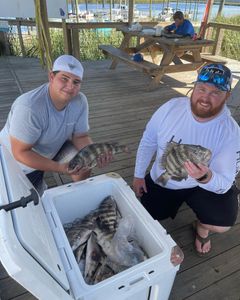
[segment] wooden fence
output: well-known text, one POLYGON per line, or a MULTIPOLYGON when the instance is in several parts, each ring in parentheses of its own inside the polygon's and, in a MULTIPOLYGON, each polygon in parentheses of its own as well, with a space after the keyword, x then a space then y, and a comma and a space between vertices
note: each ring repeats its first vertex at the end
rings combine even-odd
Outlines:
MULTIPOLYGON (((80 59, 80 47, 81 47, 79 39, 79 30, 87 29, 110 28, 116 28, 120 25, 129 24, 125 22, 105 22, 93 23, 95 22, 89 23, 68 23, 63 18, 62 22, 49 22, 49 28, 55 28, 63 30, 64 46, 64 52, 67 54, 71 54, 80 59)), ((21 28, 23 26, 32 27, 36 27, 35 21, 29 20, 14 20, 0 19, 8 22, 10 26, 16 26, 22 55, 25 56, 26 52, 24 45, 23 36, 21 28)), ((149 26, 155 26, 158 22, 141 22, 141 24, 149 26)))
MULTIPOLYGON (((49 27, 52 28, 62 29, 63 33, 64 43, 64 52, 67 54, 71 54, 80 59, 80 49, 79 30, 86 29, 111 28, 116 28, 120 25, 127 24, 129 23, 117 22, 110 22, 88 23, 72 23, 62 20, 62 22, 49 22, 49 27)), ((215 28, 216 33, 214 37, 215 42, 214 47, 210 49, 210 53, 214 55, 218 55, 220 54, 222 42, 224 34, 224 30, 240 31, 240 25, 232 25, 220 23, 211 22, 207 24, 207 29, 205 37, 209 39, 213 39, 213 33, 215 28)), ((29 20, 18 20, 0 19, 8 22, 10 26, 16 26, 22 55, 26 57, 26 52, 23 39, 22 32, 22 26, 35 27, 35 21, 29 20)), ((142 25, 154 26, 158 22, 141 22, 142 25)), ((6 38, 4 38, 4 42, 6 42, 6 38)))
POLYGON ((214 37, 215 43, 211 52, 211 54, 215 55, 219 55, 221 51, 222 43, 224 35, 224 30, 227 30, 236 31, 240 32, 240 25, 234 25, 221 23, 211 22, 207 24, 207 29, 205 37, 208 39, 213 39, 213 33, 214 29, 216 30, 215 39, 214 37))

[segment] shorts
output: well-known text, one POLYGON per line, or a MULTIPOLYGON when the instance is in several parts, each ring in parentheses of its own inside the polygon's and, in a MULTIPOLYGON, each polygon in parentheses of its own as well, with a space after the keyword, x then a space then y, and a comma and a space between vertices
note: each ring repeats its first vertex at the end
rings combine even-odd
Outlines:
POLYGON ((143 194, 141 198, 141 202, 154 219, 162 220, 169 217, 174 218, 183 202, 186 202, 196 215, 199 221, 204 224, 227 227, 233 226, 237 218, 238 208, 237 192, 233 187, 224 194, 217 194, 203 189, 199 187, 196 187, 187 189, 173 190, 161 187, 152 180, 149 173, 145 178, 148 192, 143 194))
POLYGON ((41 197, 43 193, 47 188, 47 186, 43 178, 44 174, 44 172, 39 170, 37 170, 30 173, 26 174, 27 177, 30 181, 34 187, 38 192, 41 197))

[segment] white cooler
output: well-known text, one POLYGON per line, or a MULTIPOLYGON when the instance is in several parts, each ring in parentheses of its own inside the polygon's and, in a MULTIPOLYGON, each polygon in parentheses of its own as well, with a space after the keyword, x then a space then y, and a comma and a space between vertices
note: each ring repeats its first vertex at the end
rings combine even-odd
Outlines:
POLYGON ((0 145, 0 207, 28 196, 27 203, 31 197, 35 195, 35 202, 40 201, 37 206, 31 201, 26 206, 7 211, 3 207, 0 211, 0 259, 8 274, 39 299, 48 300, 70 299, 85 300, 162 300, 168 299, 179 266, 174 266, 170 261, 171 253, 176 246, 176 244, 159 223, 152 218, 139 202, 131 189, 123 179, 117 173, 110 173, 94 177, 77 183, 69 184, 47 190, 40 199, 32 186, 4 146, 0 145), (148 255, 148 259, 124 271, 94 285, 86 284, 80 271, 63 228, 63 224, 71 222, 88 214, 91 210, 96 209, 102 200, 110 194, 115 198, 122 217, 130 215, 134 221, 134 226, 138 242, 148 255))

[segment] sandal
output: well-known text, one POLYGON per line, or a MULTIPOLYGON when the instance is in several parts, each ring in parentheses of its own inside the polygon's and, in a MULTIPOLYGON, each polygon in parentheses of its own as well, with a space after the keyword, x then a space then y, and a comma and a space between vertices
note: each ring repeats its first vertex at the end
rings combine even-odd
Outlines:
POLYGON ((192 223, 192 227, 195 235, 194 246, 195 252, 197 255, 197 256, 201 257, 205 257, 209 256, 210 252, 211 252, 211 248, 208 252, 200 252, 196 249, 195 242, 196 238, 201 244, 201 247, 203 247, 206 243, 210 241, 210 236, 208 236, 205 238, 201 237, 197 231, 197 225, 198 221, 196 220, 192 223))

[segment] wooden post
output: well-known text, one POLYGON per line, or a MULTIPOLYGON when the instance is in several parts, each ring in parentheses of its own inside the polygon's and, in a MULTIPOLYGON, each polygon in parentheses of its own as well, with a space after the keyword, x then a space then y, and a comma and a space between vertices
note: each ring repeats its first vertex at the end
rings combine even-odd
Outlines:
MULTIPOLYGON (((213 27, 210 27, 208 24, 205 32, 205 38, 208 39, 212 39, 213 33, 213 27)), ((203 47, 202 50, 203 53, 212 53, 212 47, 206 46, 208 47, 203 47)))
POLYGON ((224 29, 219 27, 218 26, 216 33, 216 42, 213 48, 213 55, 219 55, 221 51, 221 47, 224 35, 224 29))
POLYGON ((76 20, 78 24, 79 21, 79 13, 78 0, 75 0, 75 4, 76 14, 76 20))
POLYGON ((22 56, 25 57, 26 55, 26 53, 23 40, 21 29, 21 22, 20 20, 17 24, 17 28, 19 40, 21 49, 22 56))
POLYGON ((110 0, 110 21, 112 21, 112 0, 110 0))
POLYGON ((129 0, 129 7, 128 18, 128 22, 129 26, 131 26, 133 22, 134 16, 134 0, 129 0))
POLYGON ((218 14, 217 12, 217 17, 221 16, 224 6, 225 2, 225 0, 221 0, 219 7, 218 14))
POLYGON ((9 56, 10 54, 10 49, 8 41, 6 32, 4 32, 0 31, 0 44, 2 44, 2 46, 0 50, 0 54, 2 51, 3 53, 1 54, 9 56))
POLYGON ((35 0, 36 10, 36 21, 38 28, 38 34, 40 50, 41 51, 42 51, 41 57, 42 55, 43 62, 47 67, 48 71, 52 68, 52 52, 50 35, 49 30, 48 18, 46 0, 35 0))
POLYGON ((150 0, 149 9, 149 17, 151 20, 152 16, 152 0, 150 0))
POLYGON ((209 11, 206 19, 206 23, 208 23, 211 15, 212 9, 214 2, 214 0, 210 0, 210 2, 209 11))
POLYGON ((210 17, 213 4, 214 0, 208 0, 206 6, 202 22, 201 23, 201 24, 199 32, 200 37, 204 38, 205 37, 205 33, 207 25, 209 21, 209 17, 210 17))
POLYGON ((51 44, 50 34, 49 29, 48 17, 47 10, 46 0, 41 0, 42 6, 42 14, 43 24, 45 29, 47 41, 48 47, 50 54, 52 53, 51 44))
POLYGON ((80 51, 79 34, 79 30, 77 29, 72 29, 72 51, 73 56, 75 56, 79 61, 80 57, 80 51))
POLYGON ((70 54, 71 56, 72 52, 72 45, 71 30, 67 28, 66 20, 64 19, 62 19, 63 36, 64 42, 64 53, 66 54, 70 54))
POLYGON ((10 48, 7 36, 7 34, 9 27, 8 28, 9 23, 7 21, 3 21, 2 23, 1 21, 0 36, 0 55, 10 55, 10 48))

